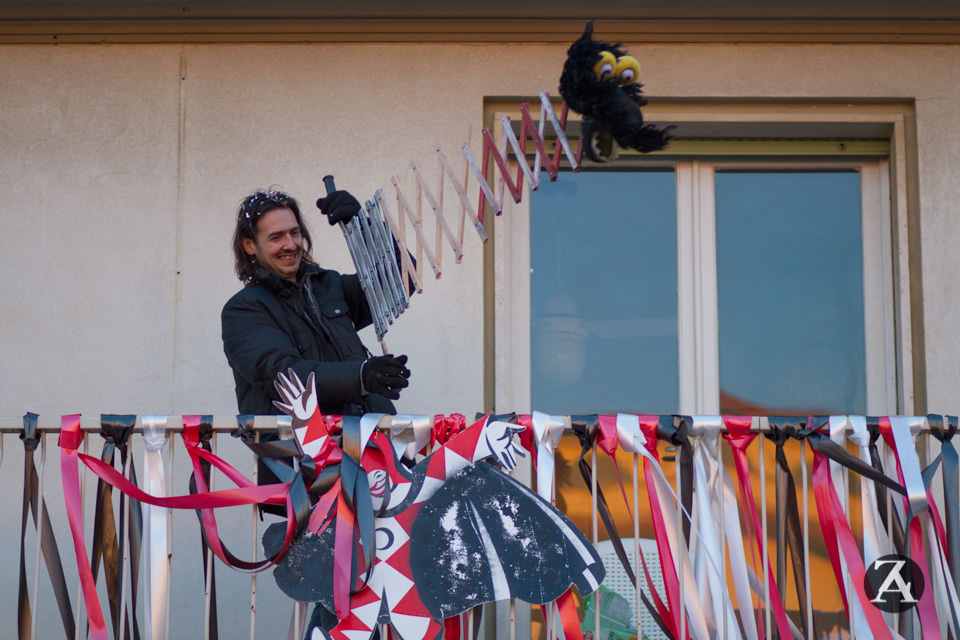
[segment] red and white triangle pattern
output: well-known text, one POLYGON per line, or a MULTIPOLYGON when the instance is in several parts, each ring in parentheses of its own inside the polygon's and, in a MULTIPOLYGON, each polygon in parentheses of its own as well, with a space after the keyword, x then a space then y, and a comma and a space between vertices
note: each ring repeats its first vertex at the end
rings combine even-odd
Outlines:
MULTIPOLYGON (((393 629, 393 636, 402 640, 434 640, 442 629, 442 625, 431 616, 422 602, 413 580, 410 564, 410 531, 422 504, 435 494, 447 479, 471 464, 479 457, 489 455, 488 447, 482 438, 487 419, 481 419, 430 454, 426 475, 418 493, 408 508, 395 516, 375 519, 377 552, 374 568, 367 583, 360 592, 352 595, 350 615, 341 621, 326 635, 318 629, 314 630, 312 640, 369 640, 377 624, 389 622, 393 629)), ((306 454, 314 455, 314 446, 318 452, 327 438, 326 431, 308 425, 295 431, 306 454)))

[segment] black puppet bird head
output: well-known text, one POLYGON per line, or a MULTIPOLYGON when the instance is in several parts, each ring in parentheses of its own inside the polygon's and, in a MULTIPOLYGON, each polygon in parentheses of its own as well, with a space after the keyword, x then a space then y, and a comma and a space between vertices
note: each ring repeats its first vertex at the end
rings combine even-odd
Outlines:
POLYGON ((663 149, 670 139, 672 127, 661 128, 644 123, 640 107, 646 104, 638 80, 640 64, 626 52, 619 43, 613 44, 592 39, 593 21, 589 21, 580 39, 574 42, 568 50, 560 81, 559 92, 571 110, 581 114, 585 153, 592 161, 605 162, 617 157, 617 147, 632 148, 644 153, 663 149))

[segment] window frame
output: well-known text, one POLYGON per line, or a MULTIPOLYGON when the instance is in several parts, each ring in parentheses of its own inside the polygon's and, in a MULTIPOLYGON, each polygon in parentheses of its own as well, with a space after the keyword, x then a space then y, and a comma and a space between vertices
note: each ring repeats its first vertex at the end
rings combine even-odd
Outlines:
MULTIPOLYGON (((908 207, 908 193, 915 167, 908 161, 907 142, 912 133, 912 104, 851 105, 847 104, 709 104, 684 102, 649 104, 644 113, 650 121, 685 124, 693 124, 688 130, 719 132, 727 137, 782 130, 785 136, 799 132, 810 138, 788 155, 790 144, 770 145, 770 154, 756 155, 756 145, 750 146, 750 156, 738 157, 736 144, 725 145, 722 155, 716 155, 717 145, 685 144, 683 157, 662 152, 629 158, 610 166, 610 170, 644 168, 673 168, 677 177, 678 237, 678 355, 681 413, 708 414, 719 412, 719 374, 716 283, 715 215, 713 183, 715 169, 855 169, 860 172, 862 209, 872 213, 862 216, 865 325, 868 414, 912 414, 925 400, 915 398, 915 390, 922 387, 922 370, 915 365, 913 313, 923 303, 911 282, 910 227, 915 226, 916 206, 908 207), (884 136, 888 142, 879 153, 875 144, 863 156, 843 153, 845 145, 814 137, 819 133, 858 138, 884 136), (824 156, 831 147, 836 153, 824 156)), ((510 411, 530 408, 529 190, 520 204, 505 203, 503 215, 496 218, 485 254, 486 354, 485 402, 491 410, 510 411)), ((491 101, 485 106, 486 120, 490 124, 505 114, 516 120, 515 102, 491 101)), ((575 136, 580 124, 572 119, 566 129, 575 136)), ((863 155, 865 146, 858 146, 855 152, 863 155)))

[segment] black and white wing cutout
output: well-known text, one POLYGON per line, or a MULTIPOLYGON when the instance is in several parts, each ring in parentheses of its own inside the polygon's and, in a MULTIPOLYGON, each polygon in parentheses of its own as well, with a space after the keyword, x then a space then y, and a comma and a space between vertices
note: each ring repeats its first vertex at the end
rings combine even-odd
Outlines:
POLYGON ((595 590, 604 577, 605 569, 596 551, 580 531, 558 510, 529 489, 488 464, 476 464, 468 467, 449 479, 422 508, 413 524, 411 535, 410 561, 412 574, 421 598, 431 615, 439 619, 459 614, 481 603, 516 598, 536 605, 553 601, 574 584, 582 596, 595 590))

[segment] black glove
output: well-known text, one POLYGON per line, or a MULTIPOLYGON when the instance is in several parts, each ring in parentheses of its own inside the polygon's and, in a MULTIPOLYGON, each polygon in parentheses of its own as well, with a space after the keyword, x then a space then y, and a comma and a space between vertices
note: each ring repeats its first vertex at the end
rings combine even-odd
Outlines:
POLYGON ((328 220, 331 226, 335 225, 340 222, 347 223, 360 211, 361 206, 358 200, 348 192, 343 190, 337 190, 323 198, 318 199, 316 203, 317 206, 323 214, 328 216, 328 220))
POLYGON ((399 399, 400 389, 407 387, 411 372, 405 365, 407 361, 407 355, 402 355, 395 357, 391 355, 371 357, 362 364, 360 374, 363 390, 368 393, 376 393, 393 400, 399 399))

